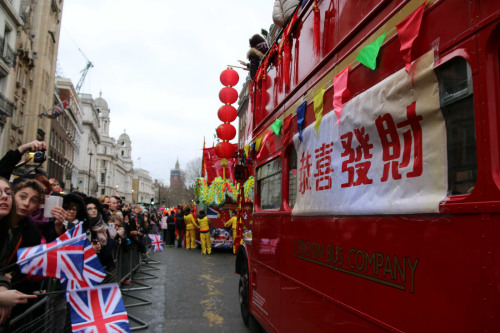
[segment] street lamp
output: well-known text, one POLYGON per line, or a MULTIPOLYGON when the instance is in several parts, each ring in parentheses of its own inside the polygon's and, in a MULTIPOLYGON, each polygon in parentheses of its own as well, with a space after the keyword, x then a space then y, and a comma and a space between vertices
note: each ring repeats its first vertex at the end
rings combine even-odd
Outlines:
POLYGON ((91 166, 91 162, 93 154, 94 153, 90 152, 88 153, 89 157, 89 163, 88 180, 88 194, 90 197, 90 178, 91 166))

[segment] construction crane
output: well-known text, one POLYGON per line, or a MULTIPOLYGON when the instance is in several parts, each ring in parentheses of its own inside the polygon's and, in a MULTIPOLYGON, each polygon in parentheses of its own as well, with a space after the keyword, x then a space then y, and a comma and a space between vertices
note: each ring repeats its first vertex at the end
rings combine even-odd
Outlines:
POLYGON ((81 71, 82 74, 76 87, 76 92, 79 93, 81 89, 86 76, 90 68, 94 67, 93 66, 92 62, 88 59, 80 48, 78 48, 78 49, 82 55, 87 61, 86 67, 81 71))

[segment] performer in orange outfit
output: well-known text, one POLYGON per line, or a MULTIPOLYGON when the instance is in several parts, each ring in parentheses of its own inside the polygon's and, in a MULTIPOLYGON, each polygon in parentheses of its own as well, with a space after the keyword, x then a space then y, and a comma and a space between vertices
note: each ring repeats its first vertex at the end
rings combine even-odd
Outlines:
POLYGON ((225 227, 231 227, 233 230, 233 253, 236 253, 236 247, 234 241, 235 243, 237 228, 237 219, 236 215, 234 211, 231 211, 231 218, 225 223, 225 227))
POLYGON ((210 221, 206 215, 204 209, 199 212, 198 222, 200 227, 200 238, 201 242, 202 254, 211 254, 211 249, 210 228, 210 221))
POLYGON ((198 227, 189 207, 187 207, 185 211, 184 220, 186 228, 186 249, 195 249, 196 247, 195 232, 195 228, 198 227))

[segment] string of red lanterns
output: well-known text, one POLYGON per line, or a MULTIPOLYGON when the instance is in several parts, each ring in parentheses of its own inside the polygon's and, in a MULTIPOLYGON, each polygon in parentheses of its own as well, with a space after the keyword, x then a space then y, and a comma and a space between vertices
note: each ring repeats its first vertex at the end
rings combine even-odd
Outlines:
POLYGON ((229 67, 220 74, 220 81, 224 86, 219 93, 219 99, 224 105, 218 109, 218 117, 224 123, 216 128, 217 137, 224 141, 219 142, 215 148, 215 151, 218 156, 224 160, 221 162, 226 162, 225 159, 233 157, 235 153, 235 149, 233 144, 229 143, 236 135, 236 128, 229 123, 233 121, 237 118, 237 110, 231 105, 237 101, 238 97, 238 92, 233 87, 239 82, 239 76, 237 72, 230 67, 229 67))

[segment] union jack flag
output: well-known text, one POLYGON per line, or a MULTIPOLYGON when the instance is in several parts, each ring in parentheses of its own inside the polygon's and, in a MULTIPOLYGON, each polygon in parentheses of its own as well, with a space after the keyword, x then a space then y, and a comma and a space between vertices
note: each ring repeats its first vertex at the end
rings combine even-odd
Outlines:
POLYGON ((68 99, 63 101, 55 106, 54 106, 52 115, 47 113, 48 112, 44 112, 38 115, 39 118, 41 118, 45 117, 51 119, 57 118, 64 110, 68 105, 70 101, 71 98, 68 99))
POLYGON ((75 237, 82 235, 84 233, 83 230, 83 222, 81 222, 57 238, 58 241, 63 241, 68 240, 75 237))
POLYGON ((154 234, 148 234, 149 237, 151 241, 151 243, 153 247, 154 252, 163 252, 163 241, 161 237, 161 236, 154 234))
POLYGON ((17 251, 18 264, 22 273, 29 275, 39 275, 47 277, 81 279, 83 268, 83 251, 84 241, 81 236, 61 242, 56 241, 46 244, 26 248, 22 248, 17 251))
POLYGON ((84 241, 84 253, 83 274, 82 279, 61 279, 61 282, 64 288, 68 290, 72 290, 90 287, 99 285, 103 280, 106 276, 105 270, 101 264, 90 242, 86 238, 84 241))
MULTIPOLYGON (((106 276, 105 270, 101 264, 90 242, 85 237, 84 244, 84 253, 83 274, 83 278, 78 280, 74 279, 61 279, 61 283, 65 289, 71 290, 84 288, 99 285, 106 276)), ((83 235, 83 224, 81 221, 80 223, 59 237, 58 240, 62 241, 83 235)))
POLYGON ((127 314, 118 285, 116 284, 108 284, 82 290, 68 292, 66 297, 70 307, 72 328, 73 332, 97 333, 106 332, 131 332, 130 329, 127 314))

